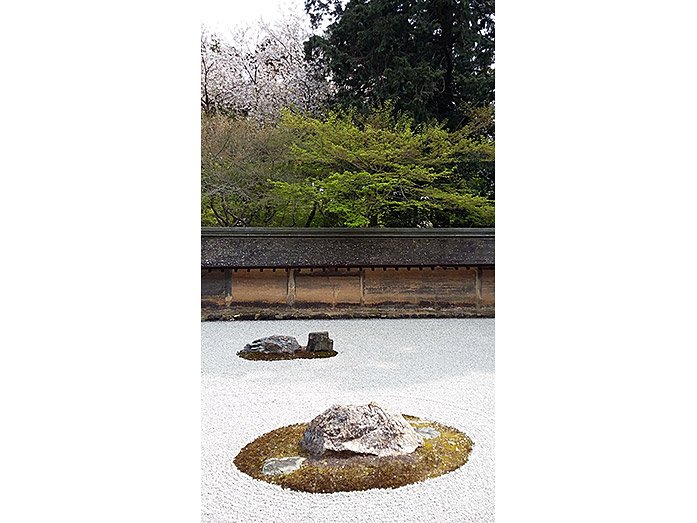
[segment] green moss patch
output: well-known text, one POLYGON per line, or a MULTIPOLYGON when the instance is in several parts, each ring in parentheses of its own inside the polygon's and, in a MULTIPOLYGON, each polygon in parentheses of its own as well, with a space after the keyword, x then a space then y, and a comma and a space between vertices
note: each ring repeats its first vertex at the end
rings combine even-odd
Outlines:
POLYGON ((430 426, 441 433, 438 437, 424 440, 424 445, 408 455, 389 457, 381 457, 343 452, 327 452, 319 458, 309 455, 299 444, 308 424, 296 424, 277 429, 263 435, 245 446, 235 458, 234 463, 239 470, 256 479, 279 485, 293 490, 317 493, 366 490, 374 488, 395 488, 445 474, 466 464, 474 444, 467 435, 451 427, 409 416, 404 417, 415 427, 430 426), (280 457, 301 456, 307 458, 301 468, 288 474, 270 476, 261 474, 265 460, 280 457))
POLYGON ((271 361, 282 360, 303 359, 326 358, 335 356, 339 353, 332 350, 330 351, 297 351, 293 353, 273 353, 251 352, 238 352, 237 355, 244 359, 256 361, 271 361))

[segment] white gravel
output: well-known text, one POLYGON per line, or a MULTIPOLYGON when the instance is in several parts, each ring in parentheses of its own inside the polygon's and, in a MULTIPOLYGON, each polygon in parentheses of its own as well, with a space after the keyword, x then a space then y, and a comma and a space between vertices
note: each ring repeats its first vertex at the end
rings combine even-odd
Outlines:
POLYGON ((202 322, 202 522, 248 523, 362 522, 399 523, 435 521, 441 523, 494 522, 494 319, 402 319, 398 320, 304 320, 225 322, 202 322), (243 446, 273 428, 308 421, 335 403, 360 404, 374 401, 398 411, 456 427, 470 436, 476 444, 467 464, 452 473, 400 488, 326 494, 312 494, 293 491, 253 479, 237 470, 232 461, 243 446), (281 334, 294 335, 303 346, 310 331, 329 331, 339 355, 329 359, 277 361, 247 361, 234 355, 247 343, 262 336, 281 334))

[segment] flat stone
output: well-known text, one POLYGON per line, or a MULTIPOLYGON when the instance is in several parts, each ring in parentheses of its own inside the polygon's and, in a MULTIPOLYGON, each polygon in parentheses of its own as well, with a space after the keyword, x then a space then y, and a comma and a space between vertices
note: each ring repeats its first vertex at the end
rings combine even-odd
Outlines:
POLYGON ((294 457, 276 458, 272 458, 265 461, 262 468, 262 473, 266 475, 274 475, 287 474, 299 469, 302 465, 306 458, 298 456, 292 456, 294 457))
POLYGON ((311 421, 301 440, 301 446, 313 455, 319 456, 328 451, 347 451, 360 454, 369 454, 381 457, 409 454, 423 444, 423 438, 400 414, 392 412, 374 403, 366 405, 335 405, 311 421))
POLYGON ((419 427, 414 430, 425 439, 431 439, 440 436, 440 432, 432 427, 419 427))
POLYGON ((323 332, 313 332, 309 333, 308 338, 307 351, 333 351, 333 340, 329 338, 329 333, 325 331, 323 332))
POLYGON ((293 353, 301 349, 301 348, 295 337, 282 335, 275 335, 258 339, 246 345, 240 352, 282 353, 293 353))

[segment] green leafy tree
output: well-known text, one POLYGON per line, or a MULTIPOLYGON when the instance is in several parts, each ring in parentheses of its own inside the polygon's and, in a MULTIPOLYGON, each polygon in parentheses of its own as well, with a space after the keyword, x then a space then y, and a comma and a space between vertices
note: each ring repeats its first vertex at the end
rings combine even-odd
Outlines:
POLYGON ((239 226, 271 226, 277 223, 279 214, 283 211, 273 194, 271 179, 295 182, 295 178, 289 178, 281 168, 286 162, 289 138, 283 135, 284 130, 273 126, 264 126, 249 120, 237 119, 220 114, 210 115, 203 112, 201 135, 201 189, 202 225, 230 227, 239 226))
POLYGON ((494 226, 493 188, 479 173, 486 170, 483 166, 494 162, 494 141, 476 136, 479 126, 467 126, 456 132, 450 132, 441 125, 430 124, 415 128, 412 119, 402 116, 395 117, 392 106, 388 105, 366 116, 353 111, 332 113, 324 120, 288 113, 283 116, 280 126, 292 140, 289 149, 290 162, 285 168, 297 181, 272 181, 275 202, 295 202, 292 215, 293 223, 308 226, 373 227, 453 227, 494 226))
POLYGON ((305 44, 306 57, 325 66, 330 70, 336 90, 335 100, 344 107, 373 107, 392 100, 397 110, 411 114, 418 124, 434 119, 446 123, 452 129, 458 129, 471 120, 473 108, 490 106, 494 99, 494 0, 349 0, 344 7, 338 0, 306 0, 306 9, 316 27, 323 22, 330 22, 323 36, 313 36, 305 44))
POLYGON ((457 131, 449 131, 443 125, 427 124, 415 126, 411 118, 400 116, 388 105, 365 116, 357 111, 335 112, 322 119, 285 111, 278 125, 264 125, 219 114, 202 116, 201 182, 202 226, 376 227, 467 227, 494 226, 494 182, 486 176, 494 159, 494 140, 482 136, 482 130, 489 125, 486 114, 457 131))

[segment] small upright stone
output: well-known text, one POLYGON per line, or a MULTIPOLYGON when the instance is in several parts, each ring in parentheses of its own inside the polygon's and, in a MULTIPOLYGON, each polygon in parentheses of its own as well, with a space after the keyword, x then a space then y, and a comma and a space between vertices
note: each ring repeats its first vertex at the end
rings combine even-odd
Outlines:
POLYGON ((307 351, 333 351, 333 340, 329 338, 329 333, 325 331, 323 332, 313 332, 309 333, 308 338, 307 351))
POLYGON ((274 335, 267 337, 258 339, 253 341, 249 344, 245 345, 244 349, 239 352, 254 352, 271 354, 276 353, 287 353, 291 354, 297 351, 301 348, 295 337, 290 336, 280 335, 274 335))

